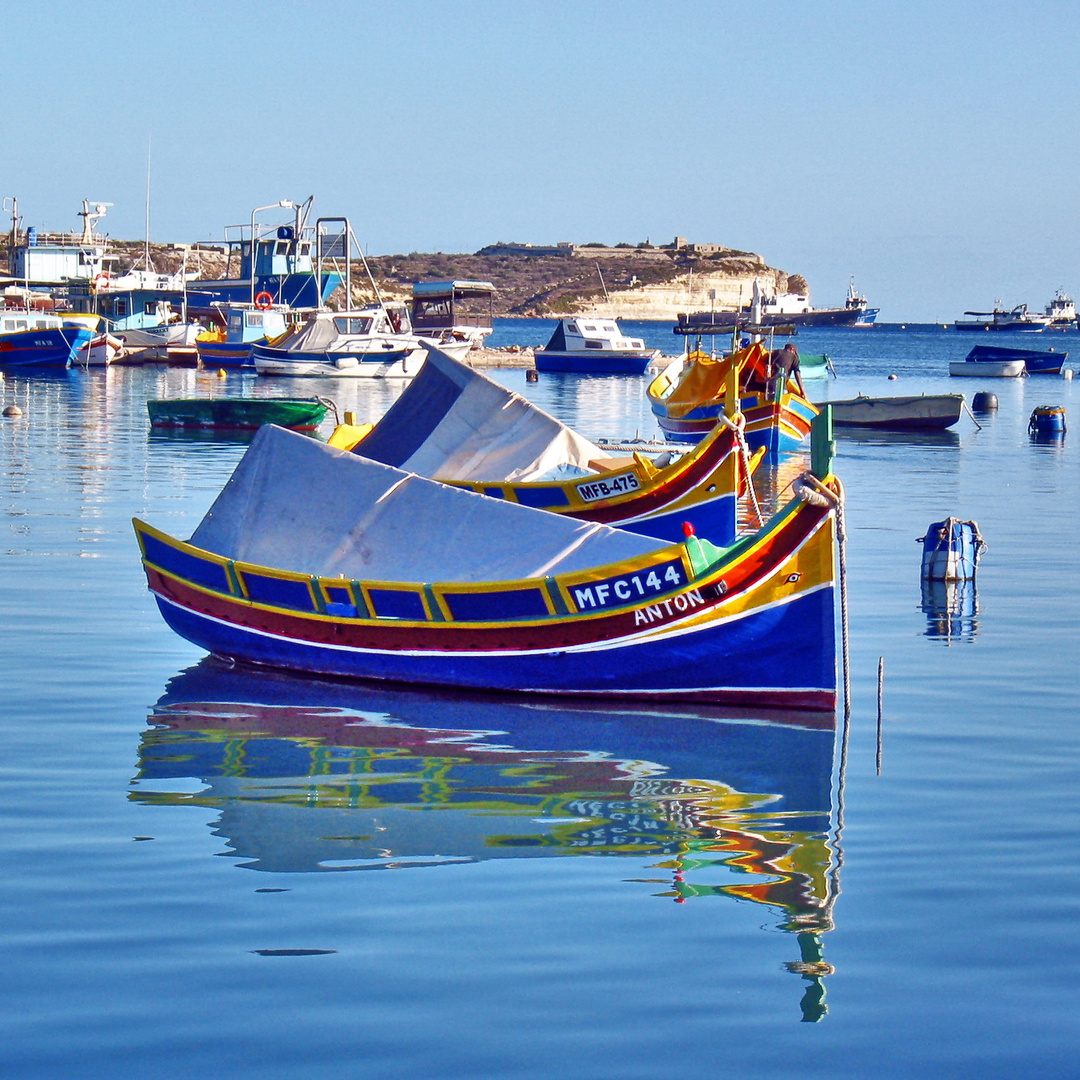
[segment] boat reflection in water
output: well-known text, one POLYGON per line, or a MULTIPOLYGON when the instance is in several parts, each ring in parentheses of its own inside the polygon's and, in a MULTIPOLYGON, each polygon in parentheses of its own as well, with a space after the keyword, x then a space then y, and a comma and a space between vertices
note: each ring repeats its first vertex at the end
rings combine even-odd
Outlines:
POLYGON ((787 712, 746 713, 714 707, 589 703, 385 689, 363 684, 311 680, 227 667, 208 659, 174 677, 148 718, 133 799, 144 804, 205 806, 219 812, 214 828, 248 869, 289 873, 413 868, 507 857, 590 855, 628 856, 652 861, 659 896, 680 903, 703 897, 728 897, 772 907, 780 914, 779 927, 798 936, 801 957, 787 966, 809 982, 802 1001, 803 1020, 819 1020, 826 1012, 823 978, 833 971, 822 957, 822 934, 832 929, 839 870, 839 824, 833 806, 834 714, 787 712), (177 778, 197 779, 202 790, 177 791, 177 778))
POLYGON ((926 637, 950 643, 960 641, 972 642, 979 632, 979 612, 976 579, 941 581, 922 579, 922 611, 927 617, 926 637))

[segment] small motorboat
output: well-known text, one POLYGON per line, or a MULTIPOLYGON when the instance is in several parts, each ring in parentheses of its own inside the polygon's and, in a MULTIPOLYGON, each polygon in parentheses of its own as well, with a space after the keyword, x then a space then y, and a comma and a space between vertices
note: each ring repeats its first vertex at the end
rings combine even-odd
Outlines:
POLYGON ((488 281, 460 280, 418 282, 413 285, 410 319, 413 332, 443 342, 468 340, 473 347, 481 347, 493 329, 493 306, 495 286, 488 281))
POLYGON ((994 363, 1020 360, 1024 365, 1024 370, 1029 374, 1060 374, 1064 362, 1069 352, 1058 352, 1053 349, 1045 350, 1030 350, 977 345, 968 354, 964 362, 994 363))
POLYGON ((944 429, 958 422, 966 400, 963 394, 945 394, 902 397, 872 397, 860 395, 852 399, 816 403, 818 407, 831 406, 834 425, 897 430, 913 430, 944 429))
POLYGON ((979 360, 966 359, 962 361, 951 361, 949 365, 949 376, 984 377, 1019 377, 1025 373, 1025 361, 1021 359, 979 360))
POLYGON ((321 423, 332 403, 328 398, 209 398, 187 399, 151 399, 147 403, 151 426, 157 428, 242 431, 256 429, 268 423, 299 431, 312 431, 321 423))
POLYGON ((164 619, 178 634, 222 659, 322 675, 493 691, 663 702, 692 701, 830 710, 836 706, 835 581, 835 517, 843 492, 835 476, 804 474, 792 485, 797 495, 755 534, 722 549, 691 533, 675 544, 450 487, 349 453, 277 426, 260 428, 233 474, 187 542, 135 521, 145 573, 164 619))
POLYGON ((254 368, 252 350, 255 342, 268 344, 285 334, 290 328, 289 313, 291 309, 266 305, 267 293, 259 294, 258 303, 243 303, 220 305, 217 309, 226 326, 206 330, 197 337, 195 344, 199 361, 206 367, 231 367, 254 368))
POLYGON ((648 349, 642 339, 625 337, 616 321, 604 318, 576 316, 560 319, 547 345, 535 351, 534 362, 537 370, 544 372, 568 372, 594 374, 643 374, 651 362, 660 356, 660 349, 648 349))
POLYGON ((113 335, 102 329, 103 318, 97 314, 64 312, 61 316, 66 326, 80 326, 90 330, 93 336, 89 342, 79 348, 73 362, 82 367, 99 366, 108 366, 117 357, 124 345, 123 339, 113 335))
POLYGON ((274 343, 255 343, 252 348, 254 366, 260 375, 391 378, 412 378, 426 360, 427 346, 435 346, 457 359, 464 359, 472 345, 471 341, 442 341, 412 333, 404 306, 399 304, 372 304, 357 311, 318 311, 305 323, 274 343))

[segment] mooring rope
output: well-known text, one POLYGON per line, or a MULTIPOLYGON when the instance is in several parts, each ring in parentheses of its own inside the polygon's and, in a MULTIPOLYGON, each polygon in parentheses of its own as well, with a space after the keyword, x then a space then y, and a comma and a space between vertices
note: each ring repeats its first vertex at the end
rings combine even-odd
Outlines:
POLYGON ((803 501, 818 505, 831 504, 836 516, 838 560, 838 582, 840 591, 842 676, 844 697, 844 739, 846 743, 851 713, 850 668, 846 554, 846 531, 844 515, 845 492, 840 479, 833 477, 837 490, 833 491, 810 472, 804 472, 792 482, 791 488, 803 501))

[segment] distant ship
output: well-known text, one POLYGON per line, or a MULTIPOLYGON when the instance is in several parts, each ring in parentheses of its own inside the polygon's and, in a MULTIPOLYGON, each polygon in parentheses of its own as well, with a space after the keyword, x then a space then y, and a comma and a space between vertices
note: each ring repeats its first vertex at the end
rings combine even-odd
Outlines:
MULTIPOLYGON (((848 295, 843 308, 812 309, 807 295, 791 293, 762 297, 760 325, 831 326, 872 327, 880 309, 868 307, 866 298, 856 291, 853 282, 849 282, 848 295)), ((733 311, 702 312, 679 316, 679 323, 690 330, 726 327, 751 321, 751 307, 747 306, 733 311)))
POLYGON ((1059 328, 1066 328, 1077 323, 1077 313, 1073 299, 1062 290, 1058 289, 1054 297, 1046 307, 1044 314, 1050 319, 1049 326, 1059 328))
POLYGON ((1019 304, 1010 310, 1006 310, 996 307, 990 312, 966 311, 965 315, 974 316, 969 320, 957 320, 954 324, 955 329, 963 331, 999 331, 1042 332, 1051 322, 1051 316, 1036 314, 1029 312, 1026 304, 1019 304))

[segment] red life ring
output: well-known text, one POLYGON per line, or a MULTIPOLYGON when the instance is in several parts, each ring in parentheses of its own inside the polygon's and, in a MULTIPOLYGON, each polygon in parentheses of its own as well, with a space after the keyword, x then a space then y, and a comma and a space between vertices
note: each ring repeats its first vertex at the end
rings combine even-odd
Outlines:
POLYGON ((95 292, 107 290, 110 283, 110 278, 108 272, 100 272, 94 279, 93 284, 95 292))
POLYGON ((273 297, 268 291, 262 291, 255 296, 254 301, 256 308, 263 310, 270 309, 273 305, 273 297))

